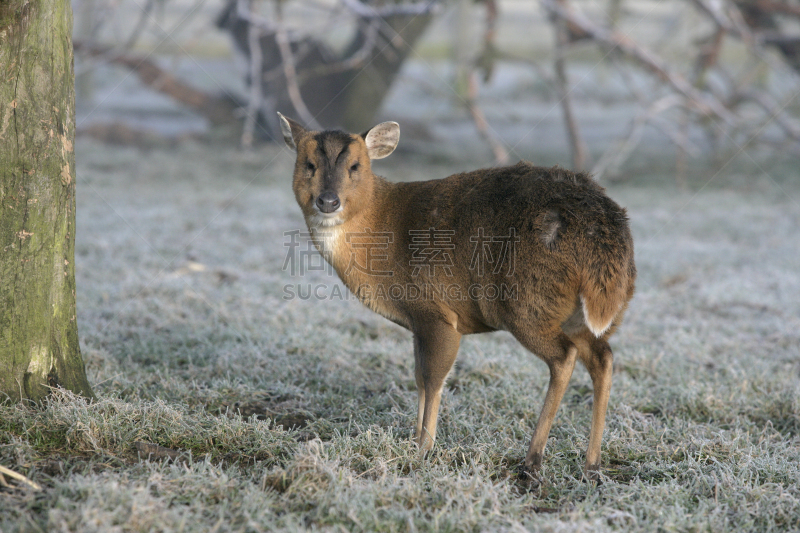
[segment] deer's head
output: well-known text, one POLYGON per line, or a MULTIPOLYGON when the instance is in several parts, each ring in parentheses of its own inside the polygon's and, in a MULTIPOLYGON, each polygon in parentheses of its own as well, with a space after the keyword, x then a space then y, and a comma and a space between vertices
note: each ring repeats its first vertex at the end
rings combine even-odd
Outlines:
POLYGON ((297 153, 293 179, 293 189, 297 200, 309 225, 314 227, 335 226, 341 224, 369 205, 375 178, 371 168, 371 160, 385 158, 393 152, 399 142, 399 125, 395 122, 382 122, 360 135, 349 134, 341 131, 308 131, 296 122, 279 114, 282 133, 287 146, 297 153))

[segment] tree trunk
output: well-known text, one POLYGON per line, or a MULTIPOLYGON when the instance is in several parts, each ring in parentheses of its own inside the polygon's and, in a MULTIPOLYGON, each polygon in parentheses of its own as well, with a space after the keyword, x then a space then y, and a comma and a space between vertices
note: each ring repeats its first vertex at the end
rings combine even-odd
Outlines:
MULTIPOLYGON (((406 59, 411 52, 414 45, 432 20, 431 15, 419 15, 412 18, 397 16, 387 18, 386 22, 393 35, 391 39, 379 39, 375 52, 366 65, 352 70, 348 74, 346 85, 337 89, 338 93, 331 93, 325 107, 340 111, 339 116, 329 121, 334 125, 340 124, 348 131, 362 131, 372 126, 375 116, 406 59)), ((313 80, 303 88, 310 93, 316 89, 313 80)))
POLYGON ((72 14, 69 0, 4 0, 0 7, 0 400, 42 400, 56 385, 92 397, 79 347, 75 303, 74 241, 75 237, 74 88, 72 41, 72 14))
MULTIPOLYGON (((360 18, 354 13, 357 28, 352 40, 341 54, 334 52, 321 36, 309 36, 289 42, 300 97, 311 116, 323 127, 360 131, 372 126, 377 112, 400 69, 417 41, 432 20, 432 14, 428 12, 421 14, 393 14, 381 19, 360 18)), ((277 38, 278 31, 265 31, 259 40, 261 50, 262 98, 259 122, 263 130, 270 131, 273 140, 283 142, 278 121, 274 119, 276 110, 301 119, 302 114, 289 96, 287 76, 282 73, 283 58, 277 38)), ((237 0, 229 0, 216 20, 218 28, 229 31, 236 49, 243 54, 248 64, 252 61, 248 36, 249 22, 239 15, 237 0)), ((369 7, 391 7, 395 2, 380 2, 370 0, 362 2, 369 7)), ((246 81, 248 85, 256 81, 248 74, 246 81)), ((269 21, 277 27, 282 21, 269 21)))

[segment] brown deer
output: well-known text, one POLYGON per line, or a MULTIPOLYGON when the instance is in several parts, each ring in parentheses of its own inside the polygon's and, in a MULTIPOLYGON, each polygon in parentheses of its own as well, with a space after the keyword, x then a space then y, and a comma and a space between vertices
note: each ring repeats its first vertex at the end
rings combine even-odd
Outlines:
POLYGON ((392 183, 372 173, 370 161, 391 155, 399 141, 399 124, 386 121, 357 136, 339 131, 310 131, 279 114, 284 141, 297 154, 292 187, 316 246, 349 289, 369 308, 414 333, 415 373, 419 399, 415 440, 424 452, 433 446, 443 385, 454 364, 462 335, 504 329, 549 366, 550 378, 544 402, 523 467, 529 474, 539 470, 551 426, 578 357, 589 371, 594 389, 592 420, 585 467, 592 476, 599 467, 601 442, 612 377, 612 352, 607 341, 620 324, 633 293, 636 274, 633 244, 626 213, 588 175, 557 168, 541 168, 524 161, 509 167, 478 170, 431 181, 392 183), (485 253, 490 265, 480 264, 485 253))

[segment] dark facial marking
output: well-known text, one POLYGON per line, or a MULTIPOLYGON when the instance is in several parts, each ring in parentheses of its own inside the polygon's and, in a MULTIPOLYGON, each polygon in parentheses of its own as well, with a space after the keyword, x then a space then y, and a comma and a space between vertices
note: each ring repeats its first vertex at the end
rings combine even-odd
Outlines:
POLYGON ((319 132, 315 136, 322 173, 323 183, 323 190, 336 190, 339 184, 339 180, 336 175, 335 169, 340 160, 349 152, 349 147, 354 141, 350 135, 344 132, 337 130, 319 132))

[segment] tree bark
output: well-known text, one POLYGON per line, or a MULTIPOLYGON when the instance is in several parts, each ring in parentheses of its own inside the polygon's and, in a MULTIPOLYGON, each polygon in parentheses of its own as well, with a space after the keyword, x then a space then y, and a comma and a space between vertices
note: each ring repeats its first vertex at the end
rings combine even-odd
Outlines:
POLYGON ((0 401, 29 399, 35 401, 45 398, 56 385, 89 397, 93 394, 86 378, 84 365, 79 348, 75 299, 74 245, 75 233, 74 84, 72 41, 72 13, 69 0, 5 0, 0 6, 0 401))

